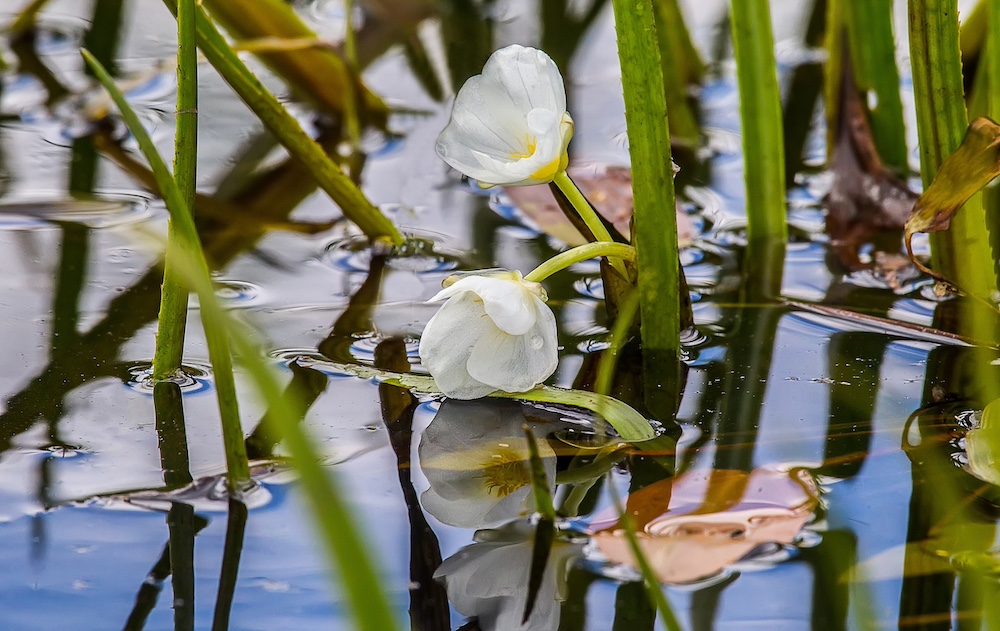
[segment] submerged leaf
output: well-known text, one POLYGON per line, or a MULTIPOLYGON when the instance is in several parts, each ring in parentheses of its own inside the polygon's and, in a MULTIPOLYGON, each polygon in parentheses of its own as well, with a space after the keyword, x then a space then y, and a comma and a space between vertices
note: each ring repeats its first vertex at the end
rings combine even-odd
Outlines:
POLYGON ((933 182, 919 198, 906 225, 907 237, 918 232, 934 232, 948 229, 953 216, 969 198, 1000 174, 1000 125, 987 117, 978 117, 970 124, 966 135, 958 149, 944 160, 933 182))

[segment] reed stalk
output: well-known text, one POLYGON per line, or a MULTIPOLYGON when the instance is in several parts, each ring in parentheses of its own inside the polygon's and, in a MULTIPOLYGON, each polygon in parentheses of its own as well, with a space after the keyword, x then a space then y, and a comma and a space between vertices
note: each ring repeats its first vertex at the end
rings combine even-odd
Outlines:
MULTIPOLYGON (((174 179, 187 207, 192 210, 195 206, 197 145, 198 74, 194 16, 195 0, 179 0, 178 13, 177 97, 174 166, 174 179)), ((188 289, 168 256, 164 261, 164 274, 158 320, 157 339, 153 365, 153 381, 163 380, 180 369, 182 363, 188 306, 188 289)), ((175 222, 171 219, 167 241, 177 242, 184 238, 176 233, 175 222)))
POLYGON ((236 40, 312 41, 315 45, 286 50, 273 50, 258 53, 261 59, 279 76, 286 80, 295 92, 323 110, 336 115, 345 114, 355 97, 361 106, 359 113, 373 123, 383 124, 388 114, 388 107, 379 97, 365 88, 357 79, 356 73, 332 47, 319 41, 316 33, 307 26, 289 4, 283 0, 204 0, 200 2, 236 40))
POLYGON ((687 30, 683 15, 677 0, 654 0, 654 10, 660 51, 661 71, 664 80, 667 109, 669 113, 669 128, 672 142, 696 146, 700 138, 701 131, 688 89, 689 85, 700 83, 703 73, 703 64, 687 30))
POLYGON ((33 28, 38 15, 50 0, 31 0, 18 14, 14 20, 5 28, 6 33, 9 37, 14 38, 22 35, 33 28))
MULTIPOLYGON (((292 156, 296 157, 313 176, 321 188, 337 203, 344 215, 372 240, 387 239, 394 245, 402 244, 404 239, 400 232, 344 173, 303 129, 272 93, 266 89, 227 43, 202 9, 198 7, 196 11, 196 23, 198 47, 223 78, 269 130, 276 136, 292 156)), ((175 16, 177 12, 177 0, 163 0, 175 16)))
MULTIPOLYGON (((177 236, 173 247, 168 246, 167 257, 178 256, 191 259, 196 263, 197 275, 209 285, 208 298, 199 294, 202 318, 210 360, 213 368, 224 443, 229 488, 237 494, 248 487, 251 483, 242 427, 240 421, 228 335, 215 310, 205 304, 214 301, 208 265, 201 247, 191 210, 155 146, 121 91, 103 66, 87 50, 81 50, 85 60, 118 107, 126 124, 138 143, 154 174, 170 215, 172 232, 177 236)), ((184 278, 187 283, 191 284, 191 278, 184 278)))
MULTIPOLYGON (((921 177, 925 189, 929 186, 945 158, 958 148, 968 127, 959 44, 959 29, 957 0, 910 0, 908 5, 910 49, 921 163, 921 177)), ((967 291, 979 296, 988 296, 996 287, 992 272, 993 264, 988 244, 985 214, 979 196, 975 196, 952 220, 950 230, 931 233, 932 265, 936 272, 947 277, 967 291)))
POLYGON ((785 161, 781 106, 776 70, 769 0, 731 0, 730 18, 737 69, 746 188, 747 233, 749 241, 788 241, 785 198, 786 186, 784 169, 785 161))
POLYGON ((665 90, 655 18, 651 0, 613 0, 626 112, 626 119, 633 176, 634 210, 633 242, 638 257, 638 280, 643 358, 644 397, 647 406, 658 416, 670 416, 674 413, 680 361, 680 300, 679 257, 672 162, 665 90))
POLYGON ((843 26, 847 36, 855 82, 868 112, 875 144, 883 161, 899 173, 906 173, 908 169, 907 151, 903 112, 899 86, 899 74, 895 58, 895 44, 892 25, 892 0, 834 0, 843 6, 843 26))

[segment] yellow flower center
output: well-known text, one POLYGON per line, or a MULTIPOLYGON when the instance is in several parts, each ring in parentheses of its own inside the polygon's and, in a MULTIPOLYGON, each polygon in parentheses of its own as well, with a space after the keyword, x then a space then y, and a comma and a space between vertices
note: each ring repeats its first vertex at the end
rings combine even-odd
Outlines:
POLYGON ((523 460, 522 456, 511 451, 504 451, 493 455, 490 460, 483 463, 481 467, 482 473, 476 477, 484 481, 484 485, 488 494, 492 496, 495 490, 498 499, 505 498, 515 491, 530 483, 530 473, 523 460))
MULTIPOLYGON (((556 158, 531 174, 530 178, 534 180, 543 181, 552 180, 565 166, 566 157, 565 154, 556 158)), ((523 152, 513 152, 508 156, 513 160, 520 160, 529 158, 534 155, 537 147, 537 139, 533 137, 526 138, 527 149, 523 152)))
POLYGON ((512 152, 509 157, 513 160, 520 160, 530 158, 535 152, 537 145, 537 139, 533 137, 526 137, 526 143, 527 148, 525 152, 512 152))

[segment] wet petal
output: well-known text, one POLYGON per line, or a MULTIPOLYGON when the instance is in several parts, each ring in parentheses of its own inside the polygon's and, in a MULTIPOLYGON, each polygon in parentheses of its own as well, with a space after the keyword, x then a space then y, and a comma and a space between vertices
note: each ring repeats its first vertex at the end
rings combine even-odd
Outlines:
POLYGON ((539 299, 532 297, 536 301, 537 319, 536 325, 523 335, 514 336, 504 333, 498 329, 483 336, 474 346, 467 362, 468 373, 476 380, 507 392, 523 392, 529 390, 549 377, 556 369, 558 362, 556 325, 554 315, 539 299))
POLYGON ((497 389, 470 377, 466 366, 471 350, 479 339, 497 330, 480 306, 470 294, 450 299, 429 321, 421 337, 419 352, 421 361, 432 375, 439 388, 448 396, 460 399, 471 399, 485 396, 497 389))

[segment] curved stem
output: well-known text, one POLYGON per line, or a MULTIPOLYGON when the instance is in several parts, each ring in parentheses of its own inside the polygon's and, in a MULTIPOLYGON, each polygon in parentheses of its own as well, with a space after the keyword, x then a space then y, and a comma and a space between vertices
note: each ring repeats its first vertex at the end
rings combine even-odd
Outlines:
POLYGON ((542 263, 523 277, 528 281, 539 282, 576 263, 601 256, 633 262, 637 260, 635 248, 629 245, 611 242, 612 243, 600 241, 575 247, 560 253, 542 263))
MULTIPOLYGON (((556 174, 553 180, 574 208, 598 242, 614 242, 610 233, 585 197, 564 169, 556 174)), ((628 279, 629 277, 622 262, 615 258, 610 258, 609 262, 623 278, 628 279)))

